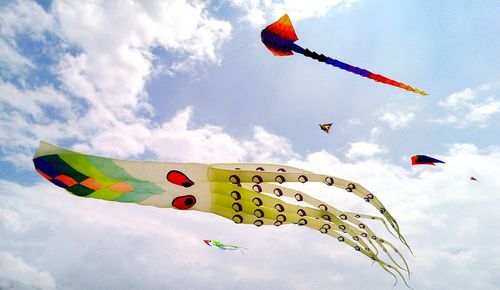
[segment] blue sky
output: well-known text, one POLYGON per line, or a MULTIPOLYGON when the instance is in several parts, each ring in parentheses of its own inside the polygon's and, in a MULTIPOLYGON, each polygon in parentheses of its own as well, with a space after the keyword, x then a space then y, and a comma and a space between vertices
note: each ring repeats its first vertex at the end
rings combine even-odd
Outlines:
MULTIPOLYGON (((357 181, 376 193, 393 211, 416 254, 406 254, 414 274, 411 284, 418 289, 492 289, 499 286, 499 234, 494 230, 500 218, 494 205, 500 202, 498 173, 500 104, 499 43, 499 7, 496 1, 403 1, 327 0, 306 4, 301 1, 167 1, 163 2, 61 1, 4 1, 0 6, 0 236, 0 268, 7 264, 10 270, 0 274, 0 289, 122 289, 127 287, 151 289, 219 288, 248 289, 258 284, 265 289, 366 289, 367 281, 372 289, 389 289, 394 281, 384 271, 322 236, 292 228, 276 229, 238 226, 214 216, 86 200, 69 195, 45 182, 32 168, 31 160, 40 140, 89 153, 123 158, 184 162, 255 162, 288 164, 357 181), (260 42, 260 30, 287 11, 299 36, 298 45, 405 83, 430 93, 425 97, 365 79, 301 56, 275 57, 260 42), (213 252, 198 241, 208 238, 219 239, 252 248, 246 256, 213 252), (414 154, 428 154, 447 161, 440 167, 412 168, 408 158, 414 154), (318 123, 334 122, 331 134, 320 131, 318 123), (471 174, 480 182, 470 183, 471 174)), ((317 193, 319 197, 343 209, 367 210, 342 192, 317 193)))

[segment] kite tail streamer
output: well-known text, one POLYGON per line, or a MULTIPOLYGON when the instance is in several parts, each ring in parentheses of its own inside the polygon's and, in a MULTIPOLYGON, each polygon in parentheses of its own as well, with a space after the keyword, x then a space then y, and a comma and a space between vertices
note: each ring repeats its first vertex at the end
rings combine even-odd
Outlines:
POLYGON ((305 49, 294 43, 291 48, 292 51, 299 53, 305 56, 316 60, 350 72, 373 80, 379 82, 397 87, 416 93, 423 95, 428 95, 427 93, 418 89, 397 81, 388 78, 378 74, 375 74, 365 69, 354 66, 348 64, 335 59, 333 59, 322 54, 318 54, 317 52, 305 49))

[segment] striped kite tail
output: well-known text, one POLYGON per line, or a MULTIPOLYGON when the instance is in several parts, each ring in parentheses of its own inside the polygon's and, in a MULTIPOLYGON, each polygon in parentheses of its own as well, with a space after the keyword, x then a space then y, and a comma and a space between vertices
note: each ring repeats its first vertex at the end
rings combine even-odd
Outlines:
POLYGON ((401 88, 402 89, 423 95, 428 95, 426 92, 410 86, 406 84, 393 80, 378 74, 375 74, 365 69, 350 65, 346 63, 340 61, 315 52, 308 49, 304 49, 297 45, 292 46, 292 51, 299 53, 316 60, 350 72, 373 80, 379 82, 401 88))

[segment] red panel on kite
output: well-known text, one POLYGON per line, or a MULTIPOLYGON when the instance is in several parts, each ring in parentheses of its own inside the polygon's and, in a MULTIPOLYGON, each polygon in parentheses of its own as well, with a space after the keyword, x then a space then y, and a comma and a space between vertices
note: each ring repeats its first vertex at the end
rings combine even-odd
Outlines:
POLYGON ((425 155, 415 155, 411 157, 412 165, 431 165, 435 166, 435 163, 446 163, 442 161, 425 155))

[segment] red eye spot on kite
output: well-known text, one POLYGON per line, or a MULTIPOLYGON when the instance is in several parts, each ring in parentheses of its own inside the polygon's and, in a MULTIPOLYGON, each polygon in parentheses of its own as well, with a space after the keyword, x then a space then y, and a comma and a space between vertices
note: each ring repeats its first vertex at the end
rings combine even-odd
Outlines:
POLYGON ((175 170, 171 170, 167 175, 166 177, 168 181, 174 184, 181 186, 186 187, 186 188, 191 186, 194 185, 194 182, 189 179, 186 175, 179 171, 175 170))
POLYGON ((196 203, 196 199, 194 196, 190 195, 188 195, 184 196, 176 197, 172 202, 172 206, 173 206, 178 209, 182 210, 186 210, 192 207, 196 203))

